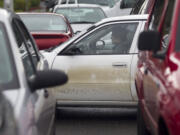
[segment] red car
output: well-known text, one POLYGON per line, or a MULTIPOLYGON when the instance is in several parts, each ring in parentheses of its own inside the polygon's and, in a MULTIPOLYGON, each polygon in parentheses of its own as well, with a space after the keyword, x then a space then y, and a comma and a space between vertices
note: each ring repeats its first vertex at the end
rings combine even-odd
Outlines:
POLYGON ((40 50, 46 49, 57 46, 58 45, 64 42, 73 36, 73 31, 67 19, 62 15, 51 13, 18 13, 18 14, 21 18, 31 33, 35 40, 40 50))
POLYGON ((149 132, 152 135, 180 135, 180 0, 156 0, 152 13, 150 16, 147 28, 147 30, 140 34, 138 46, 139 50, 139 59, 137 65, 137 70, 135 80, 139 101, 138 106, 138 135, 147 135, 149 132))

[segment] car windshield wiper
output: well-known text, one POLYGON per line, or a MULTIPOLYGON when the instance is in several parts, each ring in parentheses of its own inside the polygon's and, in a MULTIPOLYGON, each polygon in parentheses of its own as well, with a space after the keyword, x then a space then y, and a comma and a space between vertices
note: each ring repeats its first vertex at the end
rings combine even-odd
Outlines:
POLYGON ((75 24, 84 23, 94 23, 96 22, 84 21, 80 21, 76 22, 71 22, 71 24, 75 24))

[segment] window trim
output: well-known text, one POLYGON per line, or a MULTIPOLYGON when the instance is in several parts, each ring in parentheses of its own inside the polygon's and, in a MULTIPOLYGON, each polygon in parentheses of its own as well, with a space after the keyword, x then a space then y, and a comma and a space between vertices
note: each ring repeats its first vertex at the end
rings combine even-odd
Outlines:
MULTIPOLYGON (((24 45, 26 49, 29 56, 30 60, 32 64, 32 67, 33 69, 35 75, 37 71, 36 68, 36 67, 33 61, 33 59, 29 50, 27 46, 28 46, 25 38, 20 26, 19 27, 18 21, 22 22, 18 19, 15 18, 13 19, 15 24, 16 24, 18 29, 20 32, 20 34, 23 38, 23 40, 25 44, 24 45)), ((26 29, 24 29, 28 32, 26 33, 29 33, 26 29)), ((25 26, 22 27, 27 28, 25 26)), ((32 37, 30 35, 28 34, 30 37, 32 37)), ((36 48, 33 46, 32 44, 33 48, 36 48)), ((29 39, 32 40, 31 38, 29 39)), ((39 56, 38 54, 37 56, 39 56)), ((23 25, 23 22, 22 23, 23 25)), ((36 52, 35 51, 35 53, 36 53, 36 52)), ((38 59, 37 58, 37 60, 38 60, 38 59)))
MULTIPOLYGON (((16 19, 14 20, 17 21, 15 20, 20 21, 25 29, 25 30, 28 34, 29 38, 30 36, 30 41, 34 44, 32 45, 34 50, 35 50, 35 53, 37 57, 37 60, 40 61, 40 56, 38 52, 38 49, 34 46, 37 46, 34 40, 33 39, 32 35, 30 33, 23 22, 22 23, 21 19, 17 18, 12 18, 14 19, 12 20, 16 19)), ((17 23, 17 25, 18 25, 18 24, 17 23)))

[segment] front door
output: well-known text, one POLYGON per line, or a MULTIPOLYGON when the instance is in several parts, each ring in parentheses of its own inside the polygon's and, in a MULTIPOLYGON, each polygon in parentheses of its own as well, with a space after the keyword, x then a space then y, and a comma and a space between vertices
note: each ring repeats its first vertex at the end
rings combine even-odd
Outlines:
POLYGON ((134 47, 132 46, 132 42, 138 25, 137 21, 133 23, 117 23, 109 25, 106 25, 96 30, 81 40, 69 46, 58 55, 55 59, 53 66, 54 69, 59 69, 63 70, 68 74, 69 78, 69 82, 62 87, 56 87, 56 95, 58 100, 75 101, 117 101, 126 102, 132 101, 131 88, 130 74, 130 70, 133 54, 134 47))

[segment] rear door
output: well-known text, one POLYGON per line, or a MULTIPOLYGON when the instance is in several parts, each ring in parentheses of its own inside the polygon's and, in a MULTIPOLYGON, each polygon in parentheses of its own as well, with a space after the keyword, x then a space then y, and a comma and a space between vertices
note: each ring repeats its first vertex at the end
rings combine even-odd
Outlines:
POLYGON ((133 56, 135 49, 135 44, 133 44, 134 37, 139 31, 141 24, 136 21, 134 22, 120 22, 105 24, 97 28, 92 32, 88 34, 83 38, 70 45, 62 51, 58 53, 60 54, 55 58, 52 68, 55 69, 59 69, 63 70, 68 74, 69 78, 69 83, 61 87, 56 87, 56 95, 58 100, 65 101, 97 101, 95 102, 103 101, 117 103, 121 102, 123 104, 132 101, 131 88, 131 84, 130 69, 133 56), (115 28, 122 32, 120 33, 126 34, 125 39, 121 39, 121 44, 125 43, 128 46, 126 51, 122 51, 118 52, 113 49, 115 45, 111 41, 112 31, 115 28), (69 54, 73 49, 78 50, 75 54, 69 54))

